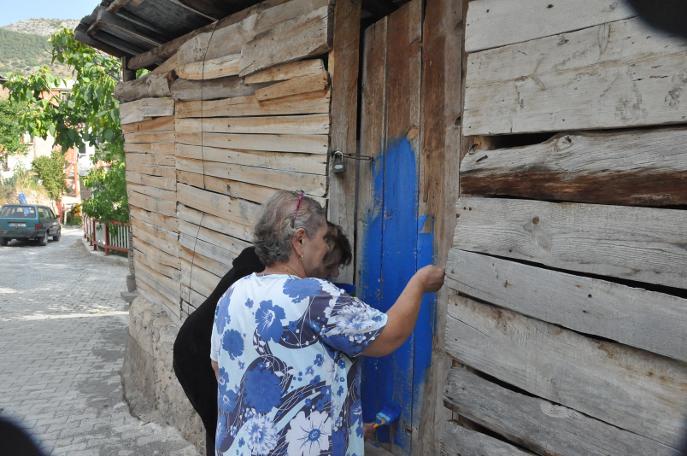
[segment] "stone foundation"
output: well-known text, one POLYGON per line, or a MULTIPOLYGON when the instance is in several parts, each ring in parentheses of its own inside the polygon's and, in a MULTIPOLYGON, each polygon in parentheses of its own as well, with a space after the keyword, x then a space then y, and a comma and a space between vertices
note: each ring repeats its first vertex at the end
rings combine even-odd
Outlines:
POLYGON ((196 414, 175 377, 172 366, 172 349, 180 324, 168 315, 164 309, 151 303, 142 297, 137 297, 130 306, 128 339, 122 374, 124 394, 133 414, 146 420, 170 425, 175 427, 204 454, 204 430, 200 417, 196 414))

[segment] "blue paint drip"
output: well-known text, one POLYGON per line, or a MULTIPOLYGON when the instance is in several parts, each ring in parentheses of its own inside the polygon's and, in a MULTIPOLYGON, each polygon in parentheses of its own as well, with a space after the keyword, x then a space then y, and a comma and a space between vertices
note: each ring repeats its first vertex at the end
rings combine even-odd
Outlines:
MULTIPOLYGON (((418 221, 418 181, 416 159, 412 146, 406 137, 392 143, 388 149, 376 159, 373 170, 374 186, 372 208, 366 218, 367 224, 360 275, 360 297, 368 303, 385 312, 391 307, 409 280, 418 268, 432 262, 433 256, 433 222, 422 216, 418 221)), ((432 302, 435 298, 428 294, 424 299, 415 333, 404 345, 392 355, 379 359, 367 359, 364 364, 362 392, 364 421, 373 421, 377 412, 387 404, 393 403, 401 405, 401 421, 407 424, 419 422, 422 390, 426 371, 431 362, 431 353, 434 316, 432 302)), ((400 428, 394 437, 394 444, 410 452, 410 435, 400 428)), ((379 440, 389 441, 388 429, 378 431, 379 440)))

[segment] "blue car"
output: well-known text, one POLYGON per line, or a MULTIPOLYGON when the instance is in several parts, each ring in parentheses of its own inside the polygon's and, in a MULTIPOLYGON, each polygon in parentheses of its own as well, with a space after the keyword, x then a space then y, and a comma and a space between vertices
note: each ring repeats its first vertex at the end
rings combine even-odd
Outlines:
POLYGON ((38 241, 40 245, 47 245, 50 236, 55 241, 59 241, 61 234, 61 226, 54 213, 49 207, 37 205, 4 205, 0 210, 0 245, 4 246, 13 239, 22 240, 31 240, 38 241))

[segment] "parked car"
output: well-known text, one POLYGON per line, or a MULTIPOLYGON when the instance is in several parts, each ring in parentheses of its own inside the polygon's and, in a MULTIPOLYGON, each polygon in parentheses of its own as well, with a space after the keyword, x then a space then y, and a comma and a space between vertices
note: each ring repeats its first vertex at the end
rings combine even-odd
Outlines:
POLYGON ((0 245, 6 245, 11 239, 24 240, 33 240, 37 241, 42 245, 47 245, 49 236, 55 241, 59 241, 61 234, 61 226, 54 213, 49 207, 37 205, 5 205, 0 208, 0 245))

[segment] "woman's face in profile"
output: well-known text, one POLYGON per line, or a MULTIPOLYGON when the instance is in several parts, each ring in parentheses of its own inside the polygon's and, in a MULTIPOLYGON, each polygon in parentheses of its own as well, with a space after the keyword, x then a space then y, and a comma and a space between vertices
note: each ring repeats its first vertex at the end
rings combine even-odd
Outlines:
POLYGON ((307 235, 303 237, 303 266, 308 277, 323 277, 325 273, 325 256, 329 250, 329 246, 325 238, 327 231, 327 226, 323 225, 310 239, 307 235))

